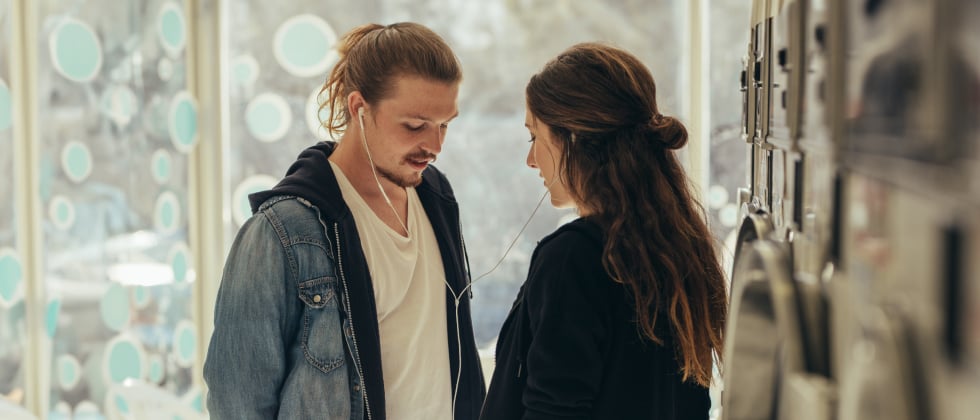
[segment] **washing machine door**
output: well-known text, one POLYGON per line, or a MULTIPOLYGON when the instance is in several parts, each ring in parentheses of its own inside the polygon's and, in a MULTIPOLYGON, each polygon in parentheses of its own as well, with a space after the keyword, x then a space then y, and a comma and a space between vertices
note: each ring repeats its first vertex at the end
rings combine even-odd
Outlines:
POLYGON ((951 9, 951 0, 918 1, 914 0, 896 0, 885 2, 848 2, 848 40, 852 59, 847 62, 848 72, 848 134, 843 148, 846 154, 862 156, 862 160, 851 163, 858 169, 863 169, 883 157, 944 166, 958 159, 961 152, 959 141, 952 136, 953 126, 969 121, 955 119, 956 110, 963 107, 962 93, 971 89, 962 85, 952 86, 950 81, 962 79, 963 63, 948 54, 946 25, 954 25, 959 13, 951 9))
MULTIPOLYGON (((736 240, 736 246, 734 256, 734 261, 738 261, 745 244, 756 241, 760 239, 767 239, 771 237, 774 227, 771 218, 767 212, 760 210, 750 210, 742 222, 739 228, 736 240)), ((734 269, 731 277, 734 284, 735 274, 734 269)))
POLYGON ((733 290, 726 335, 724 366, 724 386, 722 406, 723 419, 732 420, 757 420, 778 418, 781 381, 787 374, 804 370, 805 359, 797 294, 793 285, 790 259, 787 244, 766 239, 745 242, 736 260, 733 275, 733 290))
POLYGON ((875 310, 871 321, 863 326, 863 336, 851 350, 853 359, 849 369, 840 379, 840 420, 888 419, 893 420, 912 420, 933 418, 928 405, 927 374, 922 368, 920 351, 921 347, 908 323, 901 312, 892 308, 883 307, 875 310))

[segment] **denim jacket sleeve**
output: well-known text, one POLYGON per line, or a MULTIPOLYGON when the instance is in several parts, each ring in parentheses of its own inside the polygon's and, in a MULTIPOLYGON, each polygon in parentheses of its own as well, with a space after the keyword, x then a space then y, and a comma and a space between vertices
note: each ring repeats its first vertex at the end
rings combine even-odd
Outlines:
POLYGON ((298 309, 289 292, 292 275, 288 254, 275 227, 266 214, 259 212, 244 225, 233 244, 226 262, 215 306, 214 327, 204 367, 204 377, 209 388, 207 404, 212 419, 276 419, 280 403, 280 391, 287 374, 287 343, 285 337, 294 337, 297 327, 296 317, 291 314, 298 309))

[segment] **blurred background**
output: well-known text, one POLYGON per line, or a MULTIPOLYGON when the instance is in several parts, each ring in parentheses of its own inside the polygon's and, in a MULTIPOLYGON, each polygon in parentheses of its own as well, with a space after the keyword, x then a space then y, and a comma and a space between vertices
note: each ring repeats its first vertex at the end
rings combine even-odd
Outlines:
MULTIPOLYGON (((351 28, 367 22, 419 21, 443 36, 459 56, 464 69, 459 118, 453 122, 437 166, 451 178, 461 207, 463 227, 475 279, 495 266, 544 192, 534 171, 524 166, 528 135, 524 126, 523 90, 527 79, 560 51, 580 41, 605 41, 632 51, 648 65, 657 81, 661 111, 687 123, 692 141, 680 154, 700 194, 723 254, 730 255, 740 217, 736 188, 746 184, 746 144, 742 137, 742 96, 738 82, 748 41, 751 2, 743 0, 443 0, 290 1, 146 0, 0 0, 0 219, 0 418, 204 418, 201 366, 211 331, 212 308, 225 256, 237 230, 250 215, 247 194, 273 186, 302 149, 327 136, 318 121, 316 95, 336 59, 333 43, 351 28)), ((474 317, 478 346, 489 351, 524 277, 535 242, 574 215, 544 205, 499 267, 474 285, 474 317)))

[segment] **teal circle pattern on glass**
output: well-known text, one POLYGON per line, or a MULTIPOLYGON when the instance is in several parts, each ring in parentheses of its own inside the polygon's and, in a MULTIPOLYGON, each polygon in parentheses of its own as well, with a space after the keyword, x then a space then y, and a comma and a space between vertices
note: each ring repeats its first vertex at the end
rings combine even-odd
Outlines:
POLYGON ((729 198, 729 194, 727 190, 723 187, 719 185, 712 185, 709 189, 708 198, 709 208, 714 210, 722 208, 726 204, 728 203, 729 198))
POLYGON ((54 226, 60 230, 69 230, 74 224, 76 217, 75 207, 67 197, 61 195, 57 195, 52 197, 49 204, 48 213, 49 218, 54 226))
POLYGON ((275 58, 284 69, 291 74, 298 77, 308 77, 323 76, 326 72, 337 60, 338 56, 334 48, 337 39, 337 35, 330 25, 321 18, 311 14, 301 14, 288 19, 278 27, 274 35, 273 44, 275 58))
POLYGON ((172 56, 176 56, 182 51, 186 44, 187 38, 187 23, 182 10, 178 4, 174 2, 166 2, 161 7, 158 16, 158 38, 165 51, 172 56))
POLYGON ((176 194, 170 191, 166 191, 159 196, 155 204, 154 222, 156 229, 162 233, 167 234, 171 234, 177 231, 180 226, 181 220, 181 212, 180 203, 176 194))
POLYGON ((150 294, 145 286, 136 286, 132 288, 132 300, 135 307, 139 309, 142 309, 148 306, 151 300, 150 294))
POLYGON ((260 73, 260 68, 256 59, 251 54, 245 54, 237 57, 231 62, 231 73, 235 82, 241 86, 251 86, 257 81, 260 73))
POLYGON ((259 174, 251 176, 243 181, 235 188, 232 198, 232 215, 235 222, 240 226, 252 215, 251 208, 248 198, 249 194, 270 189, 279 181, 272 176, 259 174))
POLYGON ((9 307, 18 302, 22 297, 23 293, 24 273, 20 258, 15 250, 11 248, 0 248, 0 307, 9 307))
POLYGON ((175 328, 173 341, 174 345, 175 360, 180 367, 191 367, 196 358, 197 340, 196 328, 192 322, 188 320, 183 320, 178 322, 175 328))
POLYGON ((100 314, 105 325, 112 330, 121 332, 130 320, 130 303, 129 294, 123 286, 117 283, 111 283, 102 297, 100 301, 100 314))
POLYGON ((181 91, 175 95, 170 104, 168 116, 168 129, 171 141, 176 149, 183 153, 188 153, 192 151, 198 140, 198 106, 193 96, 188 91, 181 91))
POLYGON ((181 284, 188 282, 193 281, 191 268, 192 264, 190 260, 190 251, 188 246, 184 242, 179 242, 172 247, 168 256, 168 260, 173 272, 173 277, 174 283, 181 284))
POLYGON ((126 399, 119 395, 115 395, 115 401, 116 407, 121 414, 129 414, 129 406, 126 399))
POLYGON ((106 345, 106 350, 103 355, 103 373, 106 384, 120 384, 125 380, 130 378, 135 379, 143 379, 145 374, 145 368, 147 357, 145 351, 140 343, 134 339, 125 335, 120 335, 109 341, 106 345))
POLYGON ((67 391, 72 389, 80 382, 81 374, 81 366, 77 359, 71 355, 66 354, 58 357, 56 363, 58 375, 58 383, 62 389, 67 391))
POLYGON ((305 114, 307 126, 317 139, 324 140, 330 139, 330 135, 323 125, 329 118, 329 111, 326 107, 321 109, 320 105, 326 101, 326 92, 320 95, 320 88, 316 88, 309 96, 305 108, 306 112, 305 114))
POLYGON ((60 312, 61 300, 56 298, 50 300, 47 304, 45 311, 45 332, 48 338, 53 338, 56 332, 60 312))
POLYGON ((160 185, 167 183, 171 177, 173 162, 171 155, 165 149, 158 149, 153 154, 151 158, 151 170, 153 179, 160 185))
POLYGON ((138 98, 130 87, 123 85, 114 85, 107 88, 102 94, 100 101, 101 110, 108 120, 120 127, 124 127, 128 125, 136 114, 139 106, 138 98))
POLYGON ((185 402, 191 408, 200 413, 204 413, 203 394, 201 389, 195 386, 190 389, 185 395, 181 397, 181 400, 185 402))
POLYGON ((13 114, 13 103, 10 89, 4 80, 0 77, 0 133, 8 129, 12 126, 13 114))
POLYGON ((149 355, 149 362, 148 381, 153 384, 159 384, 163 380, 164 374, 164 365, 163 358, 159 355, 149 355))
POLYGON ((103 57, 101 44, 94 30, 86 23, 70 17, 65 17, 59 22, 50 35, 49 42, 49 51, 54 68, 63 76, 70 80, 77 82, 87 82, 92 80, 98 75, 102 65, 103 57))
POLYGON ((250 101, 245 111, 245 119, 248 130, 257 139, 264 142, 274 142, 280 140, 288 131, 292 122, 292 114, 288 104, 281 96, 270 93, 265 93, 257 96, 250 101))
POLYGON ((75 183, 79 183, 85 180, 91 174, 93 165, 93 159, 90 150, 86 144, 78 141, 69 141, 63 148, 61 154, 61 159, 62 167, 67 177, 75 183))

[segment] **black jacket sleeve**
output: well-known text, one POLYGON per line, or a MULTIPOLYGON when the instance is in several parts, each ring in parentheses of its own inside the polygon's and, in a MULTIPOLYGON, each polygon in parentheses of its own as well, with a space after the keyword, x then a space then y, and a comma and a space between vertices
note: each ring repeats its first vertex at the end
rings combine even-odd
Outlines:
POLYGON ((522 398, 526 409, 524 419, 587 419, 593 411, 593 405, 602 385, 604 352, 611 335, 612 312, 608 302, 612 284, 602 266, 600 244, 578 231, 570 230, 561 233, 541 245, 538 256, 532 264, 527 283, 526 307, 528 312, 531 334, 526 363, 527 373, 527 385, 522 398))

